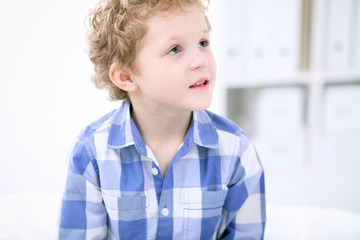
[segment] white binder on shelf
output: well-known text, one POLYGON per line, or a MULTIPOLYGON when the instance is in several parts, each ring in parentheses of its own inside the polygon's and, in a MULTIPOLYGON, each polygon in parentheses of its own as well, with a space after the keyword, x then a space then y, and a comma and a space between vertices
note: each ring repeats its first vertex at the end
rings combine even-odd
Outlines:
POLYGON ((244 26, 248 23, 245 15, 246 11, 246 0, 224 0, 219 7, 220 16, 219 21, 220 21, 219 34, 218 40, 219 40, 218 46, 219 48, 219 58, 218 65, 220 74, 229 77, 236 77, 244 73, 245 62, 244 51, 245 47, 244 38, 245 40, 244 26))
POLYGON ((296 71, 299 64, 299 59, 300 19, 301 7, 300 0, 224 0, 219 7, 221 26, 219 45, 220 50, 219 71, 227 76, 252 75, 264 75, 270 73, 287 73, 296 71))
POLYGON ((354 60, 354 68, 358 70, 360 70, 360 0, 356 0, 355 5, 356 5, 355 12, 355 32, 354 47, 355 48, 354 55, 355 53, 354 60))
POLYGON ((360 104, 360 84, 352 84, 350 85, 334 85, 325 87, 323 107, 324 105, 322 125, 323 129, 321 136, 321 159, 320 164, 335 167, 347 167, 360 166, 360 104))
POLYGON ((288 134, 294 134, 302 131, 303 129, 305 104, 305 96, 304 89, 300 87, 272 87, 260 90, 256 103, 255 113, 255 119, 257 127, 259 133, 270 134, 277 134, 281 133, 288 134))
POLYGON ((323 103, 324 108, 323 115, 323 130, 324 134, 328 134, 332 133, 348 135, 356 132, 360 135, 360 84, 352 84, 348 85, 334 85, 325 87, 323 103))
POLYGON ((259 73, 259 71, 263 71, 267 72, 271 70, 270 65, 270 38, 269 31, 271 27, 271 13, 270 9, 272 9, 273 2, 266 0, 244 0, 247 4, 247 20, 248 24, 246 25, 245 34, 246 41, 245 43, 246 49, 245 53, 246 65, 246 69, 249 74, 259 73))
POLYGON ((300 0, 275 0, 271 1, 265 0, 247 0, 248 8, 248 23, 246 26, 246 57, 247 69, 250 74, 255 72, 257 75, 260 70, 266 73, 278 73, 282 74, 296 71, 299 65, 299 41, 301 29, 300 20, 301 7, 300 0))
POLYGON ((342 168, 347 168, 360 167, 360 139, 358 134, 348 134, 331 133, 327 134, 324 134, 321 143, 321 150, 320 148, 321 157, 319 163, 322 167, 327 166, 327 167, 342 168))
POLYGON ((256 99, 255 110, 255 119, 257 131, 254 135, 253 139, 259 150, 261 157, 265 159, 263 164, 277 169, 290 168, 298 168, 303 166, 307 150, 305 139, 304 125, 305 91, 302 87, 286 87, 268 88, 260 89, 256 99))
POLYGON ((271 15, 270 20, 271 24, 269 41, 270 39, 270 65, 274 72, 295 72, 298 70, 300 58, 300 44, 301 22, 301 4, 300 0, 273 0, 271 5, 271 15))
POLYGON ((327 11, 327 31, 326 42, 325 67, 330 70, 331 69, 346 69, 350 68, 351 54, 352 49, 351 48, 352 43, 351 42, 352 30, 354 25, 352 13, 353 13, 354 1, 352 0, 328 0, 327 11))

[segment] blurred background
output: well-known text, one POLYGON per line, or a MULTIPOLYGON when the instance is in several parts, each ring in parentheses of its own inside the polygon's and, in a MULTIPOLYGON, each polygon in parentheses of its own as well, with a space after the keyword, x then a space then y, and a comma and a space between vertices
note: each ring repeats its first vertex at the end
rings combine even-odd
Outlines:
MULTIPOLYGON (((266 239, 360 239, 360 19, 360 0, 211 0, 209 16, 213 27, 211 44, 217 60, 218 68, 217 85, 211 110, 228 117, 240 125, 254 141, 265 169, 267 200, 267 216, 266 239)), ((97 90, 90 81, 92 66, 85 52, 85 17, 88 11, 97 1, 14 0, 3 2, 0 11, 0 182, 0 239, 52 239, 64 179, 66 154, 75 137, 84 126, 111 110, 118 107, 120 103, 108 101, 106 91, 97 90)))

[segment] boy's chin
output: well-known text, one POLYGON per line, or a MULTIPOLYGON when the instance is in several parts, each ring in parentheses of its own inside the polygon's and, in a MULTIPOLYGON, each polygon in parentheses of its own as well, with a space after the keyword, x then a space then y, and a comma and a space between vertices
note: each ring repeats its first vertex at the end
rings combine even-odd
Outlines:
POLYGON ((211 98, 209 101, 202 103, 197 104, 191 109, 194 111, 200 111, 205 110, 210 107, 211 103, 212 103, 211 98))

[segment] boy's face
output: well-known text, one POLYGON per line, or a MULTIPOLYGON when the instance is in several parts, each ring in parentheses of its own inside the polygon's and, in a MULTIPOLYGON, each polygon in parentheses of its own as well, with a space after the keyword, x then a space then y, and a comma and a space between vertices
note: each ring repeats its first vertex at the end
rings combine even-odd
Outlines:
POLYGON ((158 13, 151 17, 147 21, 148 31, 141 41, 139 50, 135 60, 135 66, 138 72, 131 77, 135 81, 139 88, 133 95, 145 105, 149 107, 154 106, 164 109, 181 110, 202 110, 206 108, 211 104, 213 88, 214 88, 216 71, 216 63, 209 45, 209 34, 203 13, 197 6, 185 6, 186 13, 179 9, 164 13, 158 13))

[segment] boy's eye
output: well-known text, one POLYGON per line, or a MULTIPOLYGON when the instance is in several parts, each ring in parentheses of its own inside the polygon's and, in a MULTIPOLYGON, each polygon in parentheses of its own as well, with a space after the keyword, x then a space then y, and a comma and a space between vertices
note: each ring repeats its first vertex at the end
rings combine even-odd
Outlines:
POLYGON ((178 46, 174 47, 167 53, 170 54, 176 54, 180 52, 180 50, 178 46))
POLYGON ((198 46, 201 47, 205 47, 209 45, 209 42, 205 40, 200 42, 199 42, 198 46))

